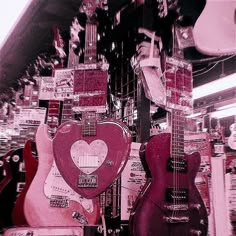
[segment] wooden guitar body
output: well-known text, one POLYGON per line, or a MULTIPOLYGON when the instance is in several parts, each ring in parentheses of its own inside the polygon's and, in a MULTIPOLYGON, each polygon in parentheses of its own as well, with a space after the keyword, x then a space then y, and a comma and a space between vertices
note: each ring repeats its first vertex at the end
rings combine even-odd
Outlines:
MULTIPOLYGON (((54 161, 52 145, 52 139, 49 138, 48 133, 48 126, 44 124, 39 126, 36 135, 36 142, 39 160, 38 168, 35 176, 25 196, 24 207, 25 216, 30 226, 38 227, 47 226, 79 226, 87 224, 96 224, 99 217, 99 210, 100 210, 97 199, 93 199, 92 201, 87 204, 86 198, 85 200, 78 195, 72 197, 77 200, 71 200, 70 191, 63 192, 64 186, 50 186, 58 189, 58 190, 62 189, 62 193, 48 197, 45 193, 45 186, 47 183, 48 176, 52 168, 54 161), (81 202, 85 202, 82 206, 81 202), (84 204, 85 204, 89 205, 85 207, 84 204)), ((61 184, 62 180, 59 181, 61 184)))
POLYGON ((87 198, 92 198, 105 191, 119 175, 123 169, 127 161, 131 143, 131 135, 127 127, 123 123, 116 120, 109 119, 105 120, 98 120, 93 127, 89 126, 89 127, 83 128, 82 122, 74 121, 66 122, 59 127, 53 141, 53 147, 55 159, 59 170, 66 181, 74 190, 76 192, 87 198), (84 135, 84 129, 88 131, 86 135, 84 135), (94 132, 96 129, 96 135, 94 132))
MULTIPOLYGON (((146 161, 150 170, 152 178, 151 182, 148 187, 144 189, 142 195, 138 200, 138 204, 135 204, 133 211, 131 212, 130 223, 131 235, 138 236, 143 236, 158 235, 163 236, 198 235, 207 236, 208 222, 207 213, 202 199, 194 181, 200 164, 200 157, 199 153, 194 153, 190 155, 184 155, 187 164, 186 168, 187 172, 179 172, 178 175, 173 175, 169 162, 170 154, 170 146, 171 134, 163 133, 151 138, 148 143, 145 151, 146 161)), ((177 163, 175 167, 175 171, 182 169, 182 163, 177 163)))
POLYGON ((17 226, 28 225, 28 224, 25 217, 24 210, 24 204, 25 196, 36 173, 38 165, 36 146, 35 142, 32 140, 28 140, 25 144, 23 151, 23 161, 24 159, 26 173, 25 174, 25 184, 23 189, 20 194, 17 198, 12 214, 13 223, 17 226), (33 153, 36 154, 36 156, 33 155, 33 153))
POLYGON ((235 14, 236 6, 236 0, 208 0, 204 9, 200 16, 197 20, 195 25, 193 29, 193 35, 196 48, 201 52, 205 54, 211 55, 215 55, 232 54, 236 53, 236 18, 235 14))

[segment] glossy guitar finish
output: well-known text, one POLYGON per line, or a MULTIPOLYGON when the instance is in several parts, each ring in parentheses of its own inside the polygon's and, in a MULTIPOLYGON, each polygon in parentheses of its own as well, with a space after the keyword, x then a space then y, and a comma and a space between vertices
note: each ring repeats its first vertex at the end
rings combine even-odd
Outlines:
POLYGON ((146 160, 152 176, 152 180, 150 185, 143 194, 138 203, 134 212, 132 212, 132 225, 133 225, 131 234, 135 236, 147 236, 151 235, 170 236, 199 235, 206 236, 207 234, 208 224, 207 213, 203 202, 199 192, 194 182, 200 163, 200 157, 199 153, 194 153, 190 155, 185 155, 184 158, 187 164, 187 173, 178 173, 177 179, 173 178, 173 173, 167 169, 168 164, 167 164, 170 157, 170 146, 171 134, 163 133, 151 138, 148 143, 145 150, 146 160), (179 188, 174 188, 172 193, 167 191, 175 186, 179 188))
POLYGON ((232 54, 236 53, 236 0, 208 0, 204 9, 200 16, 197 20, 193 30, 193 35, 195 43, 196 48, 201 52, 205 54, 212 55, 232 54))
POLYGON ((28 224, 25 217, 24 210, 24 204, 25 196, 36 173, 38 165, 37 154, 36 145, 34 141, 32 140, 28 140, 25 144, 23 151, 23 161, 24 159, 26 173, 25 174, 25 184, 23 189, 17 199, 15 203, 15 205, 12 214, 13 223, 17 226, 28 225, 28 224))
POLYGON ((4 155, 0 157, 0 193, 2 192, 5 187, 10 182, 12 178, 12 174, 11 170, 10 163, 5 160, 7 159, 9 155, 10 156, 13 151, 11 150, 9 151, 4 155))
POLYGON ((83 122, 74 121, 66 122, 59 127, 53 141, 53 148, 56 162, 59 170, 66 181, 74 190, 76 192, 87 198, 92 198, 103 192, 116 179, 123 169, 127 160, 130 149, 131 141, 131 135, 127 127, 121 122, 111 119, 97 120, 93 127, 86 127, 85 130, 90 131, 85 136, 83 122), (78 186, 78 184, 93 185, 89 187, 78 186))
POLYGON ((30 226, 38 227, 41 226, 79 226, 87 224, 96 224, 98 220, 99 216, 99 210, 100 210, 97 199, 93 199, 92 204, 85 207, 80 204, 83 200, 81 196, 77 196, 78 200, 76 201, 70 199, 70 195, 68 192, 68 196, 62 195, 51 196, 49 199, 45 192, 45 188, 46 180, 53 164, 54 159, 53 155, 52 142, 48 135, 48 126, 44 124, 39 126, 36 135, 36 143, 38 152, 39 162, 38 168, 35 176, 33 180, 25 197, 24 208, 25 216, 30 226))
MULTIPOLYGON (((24 149, 20 148, 18 149, 13 151, 9 153, 6 157, 4 161, 5 162, 4 164, 6 172, 10 172, 11 178, 2 190, 0 196, 0 218, 3 222, 3 226, 6 227, 12 226, 13 224, 11 215, 13 210, 16 199, 22 188, 25 182, 25 176, 23 160, 23 150, 24 149)), ((9 174, 6 175, 9 176, 9 174)))

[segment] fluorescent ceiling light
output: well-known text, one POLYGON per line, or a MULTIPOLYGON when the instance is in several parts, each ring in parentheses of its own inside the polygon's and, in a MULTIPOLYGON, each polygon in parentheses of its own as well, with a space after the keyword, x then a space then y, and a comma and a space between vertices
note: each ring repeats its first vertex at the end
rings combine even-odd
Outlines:
POLYGON ((211 113, 210 116, 216 118, 220 119, 222 118, 236 115, 236 111, 235 107, 233 107, 223 110, 219 110, 211 113))
POLYGON ((235 114, 236 112, 236 103, 232 103, 234 104, 230 104, 216 108, 216 110, 223 110, 231 108, 235 108, 235 114))
POLYGON ((8 0, 4 1, 5 0, 1 1, 1 9, 0 20, 1 24, 0 31, 0 49, 6 40, 9 35, 14 28, 14 27, 17 23, 21 17, 24 11, 28 6, 31 1, 32 0, 8 0))
POLYGON ((218 92, 223 91, 227 89, 236 87, 236 73, 235 73, 224 77, 223 77, 212 82, 210 82, 201 86, 199 86, 193 89, 193 99, 196 99, 210 95, 218 92))

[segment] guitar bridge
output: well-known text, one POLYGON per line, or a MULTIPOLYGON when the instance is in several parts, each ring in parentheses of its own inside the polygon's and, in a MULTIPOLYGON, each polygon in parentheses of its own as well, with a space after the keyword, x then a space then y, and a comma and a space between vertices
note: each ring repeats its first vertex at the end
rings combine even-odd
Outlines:
POLYGON ((66 208, 70 207, 69 206, 69 198, 65 196, 53 195, 50 198, 50 207, 66 208))
POLYGON ((179 223, 188 223, 189 221, 189 217, 164 217, 164 221, 167 223, 172 223, 170 224, 174 223, 172 224, 179 223))

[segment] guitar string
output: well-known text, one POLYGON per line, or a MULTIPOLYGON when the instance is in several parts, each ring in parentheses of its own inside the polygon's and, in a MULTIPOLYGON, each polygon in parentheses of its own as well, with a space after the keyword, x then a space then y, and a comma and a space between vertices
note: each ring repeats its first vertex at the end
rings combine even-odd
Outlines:
MULTIPOLYGON (((172 112, 172 133, 173 131, 172 138, 172 152, 174 164, 173 179, 174 188, 173 186, 174 192, 174 209, 173 216, 176 217, 176 209, 175 209, 177 202, 177 188, 178 180, 176 174, 177 168, 176 163, 176 122, 175 111, 175 107, 172 112)), ((176 90, 176 70, 174 70, 174 86, 176 90)), ((176 101, 176 91, 172 91, 174 92, 174 104, 176 101)))

